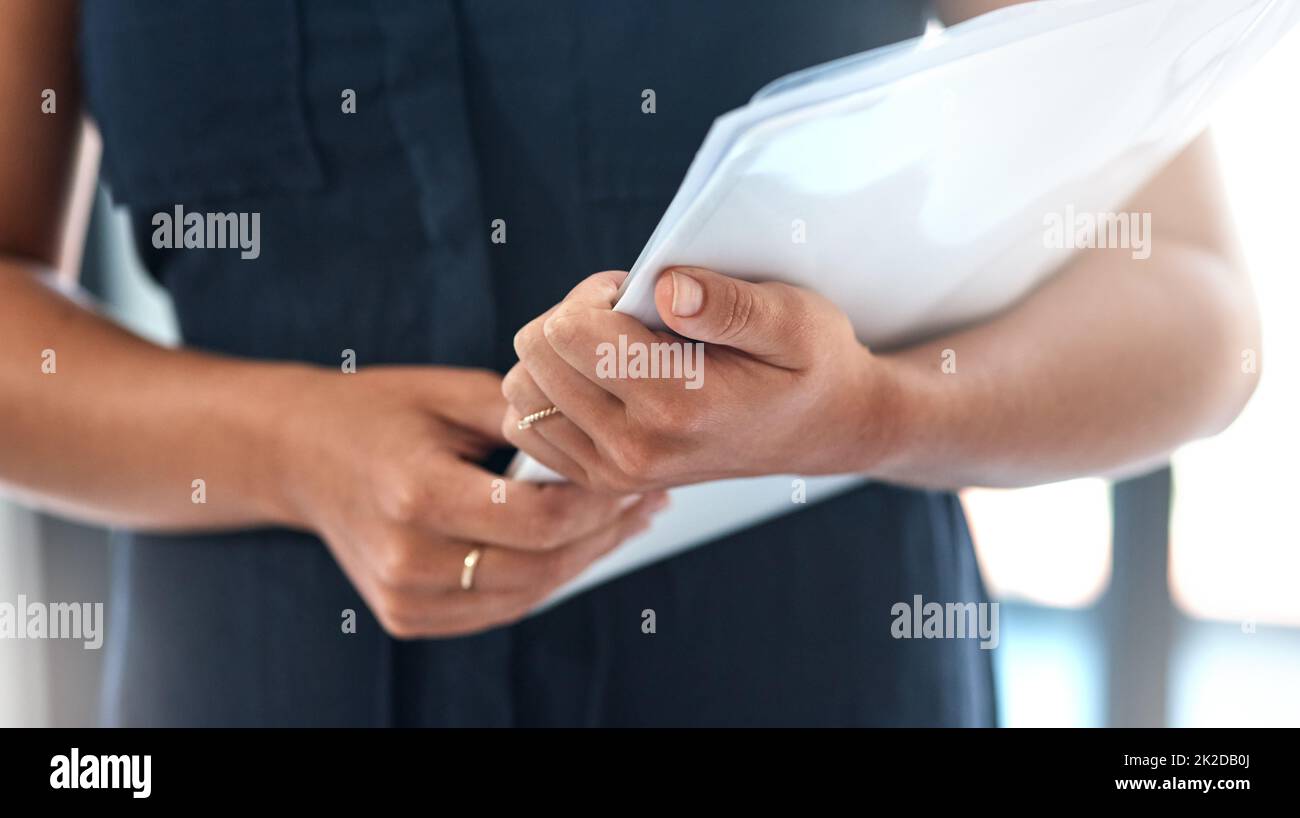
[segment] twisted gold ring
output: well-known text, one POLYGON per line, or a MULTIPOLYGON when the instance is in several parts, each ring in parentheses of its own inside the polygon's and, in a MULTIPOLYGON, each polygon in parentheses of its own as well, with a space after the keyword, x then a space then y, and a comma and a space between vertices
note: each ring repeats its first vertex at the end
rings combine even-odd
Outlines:
POLYGON ((517 423, 517 429, 521 431, 528 429, 534 424, 544 419, 560 413, 560 410, 555 406, 551 406, 542 410, 532 413, 521 418, 517 423))

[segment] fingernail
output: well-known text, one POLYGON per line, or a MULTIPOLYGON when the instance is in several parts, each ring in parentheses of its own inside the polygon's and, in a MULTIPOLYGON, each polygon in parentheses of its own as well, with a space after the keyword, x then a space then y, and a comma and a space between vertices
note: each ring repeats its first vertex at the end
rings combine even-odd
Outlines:
POLYGON ((670 502, 670 494, 664 493, 651 499, 647 506, 650 511, 657 512, 666 508, 670 502))
POLYGON ((634 494, 622 499, 619 504, 619 510, 625 510, 631 507, 637 503, 643 498, 643 494, 634 494))
POLYGON ((694 279, 675 270, 671 272, 673 287, 673 296, 671 310, 674 315, 681 317, 690 317, 698 313, 702 305, 703 297, 703 291, 701 285, 694 279))

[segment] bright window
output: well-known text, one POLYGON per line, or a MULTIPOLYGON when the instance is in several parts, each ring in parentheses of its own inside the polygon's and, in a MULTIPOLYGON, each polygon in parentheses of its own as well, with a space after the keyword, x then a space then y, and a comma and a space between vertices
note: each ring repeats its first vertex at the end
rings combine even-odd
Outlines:
POLYGON ((1248 621, 1300 625, 1300 525, 1297 471, 1300 466, 1300 377, 1293 360, 1300 351, 1300 243, 1296 242, 1300 191, 1300 108, 1296 104, 1295 78, 1300 77, 1300 36, 1293 34, 1219 107, 1213 126, 1228 190, 1263 313, 1262 379, 1248 411, 1222 436, 1185 448, 1174 460, 1175 489, 1171 541, 1170 581, 1176 603, 1191 616, 1238 622, 1248 621))

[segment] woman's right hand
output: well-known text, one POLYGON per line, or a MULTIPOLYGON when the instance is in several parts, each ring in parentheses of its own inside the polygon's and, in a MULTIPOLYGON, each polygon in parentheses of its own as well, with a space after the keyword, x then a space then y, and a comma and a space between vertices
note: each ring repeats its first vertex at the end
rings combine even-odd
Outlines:
POLYGON ((499 479, 471 462, 496 443, 505 409, 499 378, 491 373, 443 368, 374 368, 351 374, 160 347, 136 337, 41 283, 46 274, 77 255, 63 229, 91 211, 95 162, 77 161, 82 125, 77 48, 77 2, 5 3, 0 34, 0 234, 0 489, 66 516, 99 524, 157 532, 229 531, 280 523, 319 534, 385 628, 396 636, 436 636, 476 631, 517 618, 600 555, 643 527, 658 497, 621 509, 624 497, 602 496, 571 486, 525 485, 499 479), (473 591, 460 590, 462 560, 475 546, 484 548, 473 591), (58 88, 59 115, 49 115, 33 102, 32 89, 58 88), (194 499, 195 479, 213 487, 213 502, 194 499), (505 503, 493 503, 496 488, 503 487, 505 503))
POLYGON ((278 501, 287 523, 318 533, 386 631, 397 638, 448 636, 473 632, 518 619, 597 558, 648 526, 650 517, 668 502, 662 491, 642 496, 599 494, 572 484, 535 484, 508 480, 474 465, 474 460, 505 443, 499 431, 506 408, 499 375, 489 371, 436 367, 375 367, 350 375, 316 372, 294 386, 281 419, 280 445, 274 455, 282 491, 278 501), (465 558, 476 548, 482 548, 471 591, 460 587, 465 558))

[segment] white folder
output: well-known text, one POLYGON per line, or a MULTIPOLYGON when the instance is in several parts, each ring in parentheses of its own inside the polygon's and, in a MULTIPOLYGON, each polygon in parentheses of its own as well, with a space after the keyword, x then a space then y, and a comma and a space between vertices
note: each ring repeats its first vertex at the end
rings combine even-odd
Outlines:
MULTIPOLYGON (((661 330, 652 294, 657 274, 669 265, 695 265, 754 281, 781 281, 820 292, 847 312, 861 341, 875 349, 898 346, 990 317, 1018 301, 1065 263, 1080 243, 1046 241, 1048 219, 1112 212, 1204 128, 1211 102, 1298 21, 1300 0, 1048 0, 1001 9, 937 33, 790 74, 761 89, 749 104, 716 119, 664 216, 630 271, 615 309, 661 330)), ((810 478, 785 475, 723 481, 673 489, 673 505, 650 529, 592 565, 547 604, 666 556, 840 493, 864 480, 856 475, 810 478)), ((510 471, 519 480, 562 479, 522 454, 510 471)))

